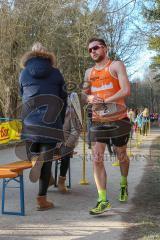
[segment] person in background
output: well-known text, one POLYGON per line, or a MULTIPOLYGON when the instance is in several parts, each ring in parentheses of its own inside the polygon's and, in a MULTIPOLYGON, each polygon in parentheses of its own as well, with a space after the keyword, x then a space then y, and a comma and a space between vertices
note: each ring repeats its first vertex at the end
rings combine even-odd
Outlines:
POLYGON ((54 54, 48 51, 41 43, 37 42, 32 46, 32 50, 24 55, 21 61, 23 68, 19 78, 20 89, 23 103, 22 110, 22 121, 23 125, 21 138, 25 141, 28 160, 32 162, 32 168, 29 175, 31 182, 37 182, 39 179, 39 189, 37 199, 37 210, 47 210, 54 207, 54 203, 47 200, 47 191, 51 174, 51 169, 54 151, 54 149, 58 141, 62 141, 63 137, 63 126, 67 102, 67 93, 65 89, 65 83, 62 75, 59 70, 55 66, 55 58, 54 54))
POLYGON ((160 112, 158 115, 158 125, 160 128, 160 112))
POLYGON ((135 119, 134 123, 135 127, 135 131, 138 131, 141 135, 142 133, 142 112, 139 110, 135 119))
POLYGON ((59 148, 59 152, 61 156, 60 173, 58 181, 58 187, 59 191, 63 193, 67 193, 69 191, 68 190, 65 183, 66 179, 66 175, 69 167, 71 157, 73 157, 73 152, 75 147, 77 146, 79 137, 82 130, 82 119, 81 114, 78 114, 77 110, 79 109, 75 107, 74 101, 74 97, 76 94, 78 98, 77 93, 72 92, 68 98, 68 104, 66 112, 65 117, 63 128, 64 134, 64 141, 63 143, 59 143, 57 144, 57 148, 59 148))
POLYGON ((156 111, 155 116, 155 122, 157 126, 158 123, 158 113, 156 111))
POLYGON ((127 112, 128 117, 130 120, 131 126, 131 130, 130 137, 132 138, 133 137, 134 127, 135 117, 135 113, 132 108, 130 110, 129 108, 128 114, 127 112))
POLYGON ((148 132, 149 126, 149 119, 150 121, 149 116, 149 109, 147 108, 145 108, 142 113, 142 133, 145 137, 146 134, 146 137, 148 132))

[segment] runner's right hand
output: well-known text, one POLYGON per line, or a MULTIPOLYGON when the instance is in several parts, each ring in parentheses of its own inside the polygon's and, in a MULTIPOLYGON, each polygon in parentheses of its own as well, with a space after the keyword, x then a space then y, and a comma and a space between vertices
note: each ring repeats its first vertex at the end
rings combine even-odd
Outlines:
POLYGON ((88 98, 88 102, 92 104, 101 103, 105 102, 103 100, 103 99, 97 96, 91 95, 89 95, 88 98))

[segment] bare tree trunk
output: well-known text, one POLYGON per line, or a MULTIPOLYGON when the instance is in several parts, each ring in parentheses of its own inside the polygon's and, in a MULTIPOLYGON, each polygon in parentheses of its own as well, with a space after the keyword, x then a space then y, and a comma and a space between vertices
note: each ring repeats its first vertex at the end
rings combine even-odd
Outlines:
POLYGON ((18 117, 17 116, 17 103, 18 95, 14 90, 14 89, 7 88, 6 95, 6 100, 5 104, 4 113, 5 117, 14 118, 18 117))

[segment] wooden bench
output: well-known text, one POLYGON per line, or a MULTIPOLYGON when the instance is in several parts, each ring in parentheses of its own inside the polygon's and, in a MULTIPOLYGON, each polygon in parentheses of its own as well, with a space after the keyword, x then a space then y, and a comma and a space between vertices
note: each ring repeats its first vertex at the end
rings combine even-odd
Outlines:
POLYGON ((2 194, 2 206, 1 211, 2 209, 2 214, 17 215, 23 216, 25 215, 25 211, 24 194, 24 188, 23 171, 26 169, 28 169, 32 167, 32 163, 28 161, 18 161, 7 164, 1 164, 0 167, 0 179, 3 179, 2 194), (20 190, 20 210, 19 212, 11 211, 5 211, 5 193, 9 182, 11 182, 12 181, 18 183, 18 187, 17 187, 14 186, 9 188, 19 188, 20 190))
MULTIPOLYGON (((2 214, 15 215, 25 216, 25 210, 24 191, 24 186, 23 171, 32 167, 32 163, 28 161, 17 161, 15 162, 14 162, 6 164, 1 164, 0 167, 0 179, 3 179, 2 194, 2 203, 1 208, 2 214), (20 210, 19 212, 11 211, 6 211, 5 208, 5 197, 6 189, 8 185, 9 182, 13 181, 17 183, 18 183, 18 187, 16 186, 10 187, 8 188, 19 188, 20 190, 20 210)), ((56 155, 55 156, 54 158, 55 162, 55 182, 54 186, 57 187, 57 183, 58 167, 61 161, 61 157, 56 155)), ((68 175, 69 179, 69 183, 67 187, 71 188, 71 182, 70 163, 69 165, 68 175)))

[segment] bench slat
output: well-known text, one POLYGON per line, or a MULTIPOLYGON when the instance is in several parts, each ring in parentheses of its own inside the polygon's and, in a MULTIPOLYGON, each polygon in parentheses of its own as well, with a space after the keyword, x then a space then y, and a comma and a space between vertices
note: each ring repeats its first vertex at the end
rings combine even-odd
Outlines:
POLYGON ((28 161, 15 161, 17 162, 7 163, 9 164, 4 164, 0 165, 0 170, 6 169, 14 171, 18 171, 30 168, 32 167, 32 163, 28 161))
POLYGON ((0 168, 0 176, 1 180, 3 178, 13 178, 18 176, 18 173, 14 172, 11 171, 6 169, 2 169, 2 171, 0 168))

